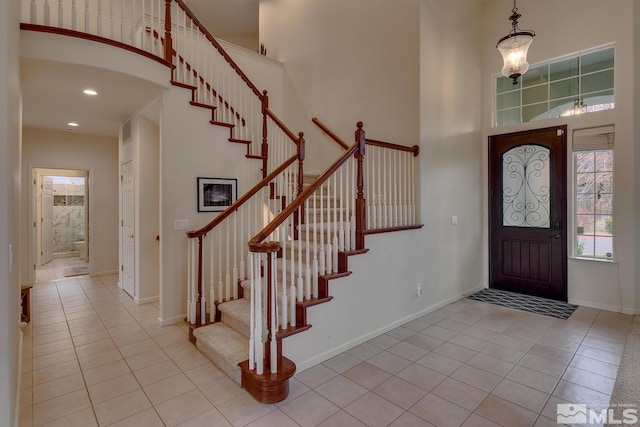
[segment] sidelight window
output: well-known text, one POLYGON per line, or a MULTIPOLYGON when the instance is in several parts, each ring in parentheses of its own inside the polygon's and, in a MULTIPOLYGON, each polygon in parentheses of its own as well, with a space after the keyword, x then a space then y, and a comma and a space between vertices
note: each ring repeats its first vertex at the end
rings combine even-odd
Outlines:
POLYGON ((575 130, 573 134, 573 150, 575 179, 574 184, 575 202, 575 246, 574 253, 576 257, 606 260, 613 260, 614 254, 614 227, 613 204, 614 188, 613 184, 614 174, 614 126, 575 130))

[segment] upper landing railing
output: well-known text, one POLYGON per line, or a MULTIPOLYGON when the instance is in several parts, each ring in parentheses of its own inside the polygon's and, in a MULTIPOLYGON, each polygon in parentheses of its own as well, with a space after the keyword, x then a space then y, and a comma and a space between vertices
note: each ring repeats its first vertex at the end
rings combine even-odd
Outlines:
POLYGON ((192 90, 191 104, 212 109, 212 123, 232 128, 230 142, 247 144, 247 157, 262 160, 262 173, 264 177, 298 152, 297 144, 300 137, 285 126, 269 108, 269 100, 266 91, 259 90, 185 4, 182 0, 22 0, 22 29, 60 34, 97 41, 130 50, 170 66, 172 83, 192 90))

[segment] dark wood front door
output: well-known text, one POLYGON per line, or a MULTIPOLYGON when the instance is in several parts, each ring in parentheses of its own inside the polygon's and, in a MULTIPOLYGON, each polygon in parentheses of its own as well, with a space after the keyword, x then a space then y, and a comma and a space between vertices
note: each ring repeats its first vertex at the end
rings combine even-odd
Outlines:
POLYGON ((489 136, 489 175, 490 243, 489 287, 567 301, 567 284, 566 157, 566 126, 562 126, 494 136, 489 136))

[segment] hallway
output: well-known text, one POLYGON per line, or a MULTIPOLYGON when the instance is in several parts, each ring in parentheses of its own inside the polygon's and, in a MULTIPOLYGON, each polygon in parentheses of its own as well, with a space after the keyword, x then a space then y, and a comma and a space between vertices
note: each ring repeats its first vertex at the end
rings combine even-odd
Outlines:
POLYGON ((52 267, 32 289, 32 321, 24 330, 20 426, 127 426, 146 427, 170 425, 193 426, 377 426, 381 425, 556 426, 556 404, 565 402, 608 405, 632 316, 581 307, 566 321, 463 299, 390 331, 303 372, 292 378, 289 398, 277 405, 260 404, 225 376, 189 343, 186 323, 159 328, 157 304, 136 305, 117 285, 117 275, 61 278, 59 270, 52 267))

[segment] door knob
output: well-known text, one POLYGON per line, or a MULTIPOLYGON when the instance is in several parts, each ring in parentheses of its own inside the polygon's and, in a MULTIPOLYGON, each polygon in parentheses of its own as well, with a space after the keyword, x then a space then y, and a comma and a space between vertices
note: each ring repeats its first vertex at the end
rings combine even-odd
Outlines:
POLYGON ((560 234, 556 234, 550 237, 554 238, 552 239, 559 239, 561 237, 560 234))

